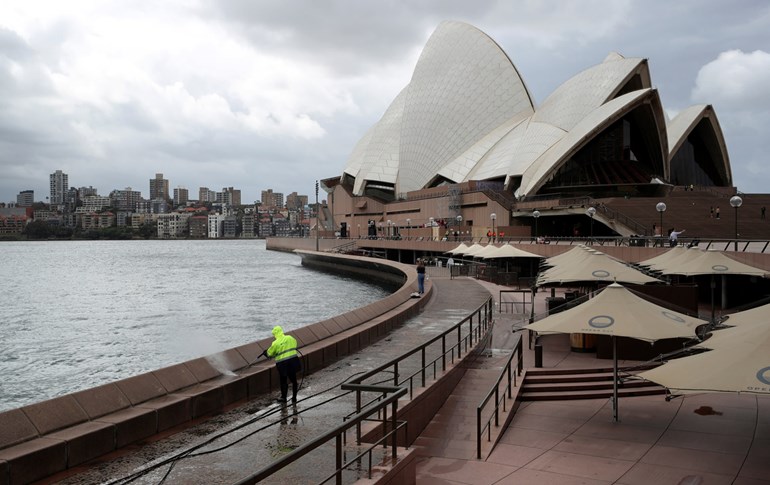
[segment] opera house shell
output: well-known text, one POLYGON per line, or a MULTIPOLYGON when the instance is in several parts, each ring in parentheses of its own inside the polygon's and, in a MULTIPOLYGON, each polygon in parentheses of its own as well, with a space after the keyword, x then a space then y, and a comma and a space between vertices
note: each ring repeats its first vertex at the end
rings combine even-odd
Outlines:
POLYGON ((336 182, 352 196, 368 196, 385 202, 403 200, 409 192, 472 181, 483 181, 509 194, 513 200, 524 201, 536 196, 596 194, 615 195, 652 195, 671 185, 731 187, 733 182, 727 150, 717 117, 711 105, 696 105, 682 111, 672 120, 667 119, 657 90, 653 88, 647 60, 610 53, 601 63, 584 70, 562 84, 537 107, 520 72, 499 45, 480 30, 462 22, 448 21, 440 24, 424 47, 409 84, 400 92, 381 118, 354 147, 341 176, 336 182))

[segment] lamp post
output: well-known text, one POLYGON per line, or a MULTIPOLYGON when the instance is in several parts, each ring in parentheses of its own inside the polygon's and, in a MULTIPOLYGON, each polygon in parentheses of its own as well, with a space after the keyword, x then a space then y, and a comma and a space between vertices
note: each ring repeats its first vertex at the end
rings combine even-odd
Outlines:
POLYGON ((495 243, 496 233, 495 225, 496 219, 496 213, 492 212, 490 215, 492 222, 492 240, 491 242, 495 243))
POLYGON ((357 238, 360 239, 360 227, 361 227, 359 223, 357 226, 357 238))
POLYGON ((387 237, 388 239, 392 238, 392 222, 391 220, 387 220, 387 224, 388 228, 387 237))
POLYGON ((660 216, 660 224, 661 246, 663 246, 664 245, 663 240, 664 229, 663 228, 663 214, 666 210, 667 206, 664 202, 660 202, 656 204, 656 210, 659 212, 660 216))
POLYGON ((411 239, 410 238, 409 233, 410 233, 411 219, 407 218, 406 220, 407 228, 407 240, 411 239))
POLYGON ((742 198, 736 194, 735 196, 731 197, 729 201, 730 205, 735 209, 735 234, 734 249, 737 253, 738 249, 738 241, 737 241, 739 233, 738 232, 738 210, 742 203, 742 198))
POLYGON ((593 239, 593 226, 594 216, 597 210, 593 207, 589 207, 586 211, 586 216, 587 214, 590 218, 590 236, 591 242, 593 239))
POLYGON ((319 193, 319 181, 317 180, 315 184, 315 196, 316 228, 316 232, 315 249, 317 253, 319 250, 319 241, 320 221, 318 197, 319 193))
POLYGON ((461 215, 457 215, 456 217, 457 225, 456 236, 455 240, 458 241, 460 238, 460 230, 461 224, 463 219, 461 215))
POLYGON ((534 219, 534 236, 537 241, 538 233, 538 220, 541 214, 539 210, 534 210, 532 214, 532 216, 534 219))
POLYGON ((380 238, 384 238, 383 223, 384 222, 379 222, 379 236, 380 238))

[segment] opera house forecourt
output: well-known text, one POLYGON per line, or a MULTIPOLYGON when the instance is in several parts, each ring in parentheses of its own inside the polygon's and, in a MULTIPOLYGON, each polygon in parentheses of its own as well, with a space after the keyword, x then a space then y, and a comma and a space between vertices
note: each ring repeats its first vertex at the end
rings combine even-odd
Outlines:
MULTIPOLYGON (((469 235, 484 236, 493 224, 512 235, 531 235, 533 222, 527 203, 543 199, 664 197, 675 187, 691 187, 735 194, 727 149, 715 111, 710 105, 696 105, 681 111, 672 121, 668 119, 653 83, 647 60, 610 53, 601 63, 587 68, 562 84, 537 107, 521 72, 495 41, 471 25, 448 20, 440 24, 421 53, 409 84, 400 92, 377 123, 369 129, 352 150, 341 176, 328 178, 321 185, 328 191, 331 216, 325 227, 352 237, 398 234, 405 237, 407 230, 433 225, 436 221, 469 235), (489 223, 493 212, 497 223, 489 223)), ((617 227, 606 235, 647 234, 651 228, 617 227)), ((558 231, 571 235, 575 221, 558 231)), ((565 211, 541 215, 570 215, 565 211)))

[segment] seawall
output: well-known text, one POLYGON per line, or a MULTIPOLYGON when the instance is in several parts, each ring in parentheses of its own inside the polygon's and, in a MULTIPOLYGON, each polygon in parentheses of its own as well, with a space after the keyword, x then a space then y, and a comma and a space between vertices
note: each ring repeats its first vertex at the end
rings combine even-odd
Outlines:
MULTIPOLYGON (((272 341, 271 337, 241 346, 104 385, 0 413, 0 485, 26 483, 59 473, 158 434, 180 430, 198 420, 214 415, 277 388, 278 378, 273 362, 262 359, 255 363, 272 341)), ((339 272, 349 272, 401 285, 396 291, 384 299, 293 331, 303 353, 304 369, 310 373, 368 345, 419 312, 429 298, 410 298, 417 285, 417 274, 412 266, 385 260, 298 250, 306 265, 339 272)), ((433 289, 429 283, 425 291, 433 289)))

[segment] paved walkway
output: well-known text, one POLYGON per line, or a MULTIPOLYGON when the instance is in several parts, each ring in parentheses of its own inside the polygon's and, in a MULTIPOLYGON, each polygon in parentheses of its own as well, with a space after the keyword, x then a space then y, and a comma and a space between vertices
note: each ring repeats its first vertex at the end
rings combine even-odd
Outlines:
MULTIPOLYGON (((539 484, 709 484, 770 485, 770 398, 765 396, 726 394, 702 394, 676 398, 667 403, 663 396, 621 398, 619 402, 619 423, 613 423, 611 405, 608 399, 522 403, 493 453, 485 460, 475 460, 475 408, 485 392, 483 386, 491 374, 497 375, 500 370, 489 364, 487 369, 475 369, 469 372, 416 444, 421 457, 417 469, 417 484, 539 484)), ((544 367, 608 367, 609 361, 596 359, 594 354, 570 352, 567 336, 554 335, 541 338, 544 349, 544 367)), ((501 327, 513 325, 515 320, 499 315, 496 332, 501 333, 501 327)), ((536 312, 545 311, 545 293, 537 294, 536 312)), ((533 353, 525 349, 525 367, 534 365, 533 353)), ((499 287, 483 283, 497 299, 499 287)), ((495 345, 512 341, 496 334, 495 345)), ((505 347, 496 352, 498 363, 504 359, 505 347)))

